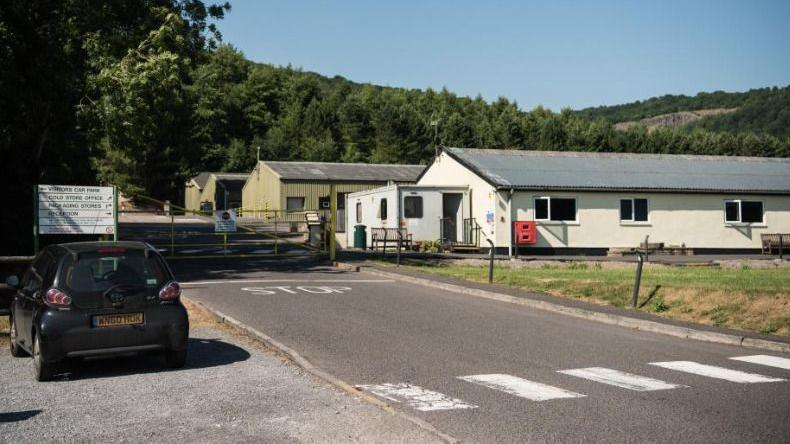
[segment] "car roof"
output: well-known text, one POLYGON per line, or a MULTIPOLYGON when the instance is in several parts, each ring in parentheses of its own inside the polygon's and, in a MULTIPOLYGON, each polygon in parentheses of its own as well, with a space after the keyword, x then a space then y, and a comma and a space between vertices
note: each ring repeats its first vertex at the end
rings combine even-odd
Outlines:
POLYGON ((133 250, 147 250, 152 248, 149 245, 143 242, 135 241, 96 241, 92 242, 78 242, 64 243, 53 245, 54 246, 61 247, 72 253, 79 253, 95 251, 101 248, 114 247, 118 247, 133 250))

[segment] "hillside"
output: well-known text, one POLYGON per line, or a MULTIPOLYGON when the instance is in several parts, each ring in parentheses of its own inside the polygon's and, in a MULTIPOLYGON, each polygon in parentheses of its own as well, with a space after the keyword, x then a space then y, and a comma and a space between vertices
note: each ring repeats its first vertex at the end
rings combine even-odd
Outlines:
POLYGON ((346 162, 427 163, 434 154, 435 144, 466 147, 654 153, 680 153, 790 157, 790 88, 767 88, 741 93, 702 93, 694 97, 670 96, 614 107, 555 112, 541 107, 526 111, 504 97, 489 102, 480 97, 463 97, 446 90, 390 88, 295 69, 251 62, 230 45, 223 44, 213 20, 220 20, 229 6, 208 6, 201 2, 108 2, 98 10, 89 2, 59 2, 54 14, 50 2, 13 1, 14 8, 0 8, 0 60, 6 62, 0 73, 0 159, 5 169, 0 182, 9 192, 6 207, 16 209, 0 218, 0 242, 11 255, 30 251, 31 189, 37 183, 115 184, 127 195, 141 194, 161 199, 178 199, 185 179, 200 171, 251 171, 259 149, 262 159, 346 162), (657 128, 651 132, 637 126, 620 132, 612 125, 682 111, 710 110, 716 108, 738 108, 733 113, 704 117, 680 129, 657 128))
MULTIPOLYGON (((438 143, 449 146, 558 150, 784 156, 790 151, 790 140, 745 132, 732 133, 701 131, 642 131, 638 128, 622 131, 589 110, 576 113, 568 109, 558 113, 539 107, 527 112, 504 97, 489 103, 483 99, 459 96, 445 89, 440 91, 398 88, 356 83, 339 76, 330 77, 298 69, 251 62, 231 46, 221 46, 207 56, 206 61, 192 73, 195 107, 190 138, 200 157, 199 168, 220 171, 246 171, 253 167, 257 146, 263 159, 395 163, 426 163, 434 154, 434 131, 429 122, 438 121, 438 143)), ((684 107, 693 109, 685 115, 661 118, 653 125, 659 127, 662 119, 685 123, 723 116, 704 107, 729 111, 752 102, 746 100, 757 93, 699 94, 697 99, 679 97, 671 107, 666 99, 650 99, 651 106, 622 105, 619 111, 622 115, 654 118, 656 110, 675 112, 684 107)), ((615 109, 600 108, 597 113, 615 115, 615 109)), ((741 108, 726 115, 737 115, 741 108)))
POLYGON ((576 116, 593 120, 601 118, 613 124, 620 124, 618 130, 639 124, 651 129, 661 126, 681 126, 686 130, 703 129, 718 132, 766 134, 781 137, 790 136, 790 86, 767 88, 753 89, 746 92, 729 93, 720 91, 709 93, 701 92, 695 96, 675 95, 667 95, 621 105, 587 108, 576 112, 576 116), (720 112, 720 110, 734 110, 730 112, 720 112), (644 119, 658 118, 654 120, 644 119))
POLYGON ((698 121, 708 117, 735 112, 739 108, 716 108, 691 111, 682 111, 674 113, 664 114, 646 118, 636 121, 619 122, 614 124, 614 128, 618 130, 626 130, 633 127, 642 126, 651 131, 661 127, 682 127, 698 121))

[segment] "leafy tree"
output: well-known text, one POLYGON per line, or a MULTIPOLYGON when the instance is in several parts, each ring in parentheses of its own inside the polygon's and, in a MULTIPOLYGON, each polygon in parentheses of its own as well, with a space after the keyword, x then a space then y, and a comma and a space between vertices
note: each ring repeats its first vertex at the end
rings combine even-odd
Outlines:
POLYGON ((189 142, 181 136, 190 128, 190 103, 184 88, 190 67, 186 42, 182 35, 184 23, 179 16, 171 12, 164 17, 162 25, 117 62, 108 61, 98 74, 90 77, 89 82, 101 97, 90 109, 102 126, 97 154, 93 157, 99 182, 116 185, 131 195, 141 193, 157 197, 167 197, 182 184, 189 165, 195 163, 190 157, 189 142))
POLYGON ((101 101, 88 86, 90 76, 98 74, 93 70, 106 64, 94 58, 118 60, 162 25, 162 17, 172 11, 184 21, 181 32, 193 60, 199 60, 207 47, 215 45, 219 37, 215 27, 207 23, 209 18, 221 18, 230 5, 206 5, 200 0, 131 0, 120 2, 61 0, 4 0, 0 6, 0 129, 0 159, 5 171, 0 177, 0 186, 9 191, 5 206, 16 211, 5 212, 0 220, 0 243, 5 254, 29 254, 32 241, 30 230, 32 219, 32 186, 38 183, 96 184, 99 180, 89 159, 97 155, 101 138, 96 136, 103 129, 96 126, 97 120, 79 118, 77 111, 101 101))

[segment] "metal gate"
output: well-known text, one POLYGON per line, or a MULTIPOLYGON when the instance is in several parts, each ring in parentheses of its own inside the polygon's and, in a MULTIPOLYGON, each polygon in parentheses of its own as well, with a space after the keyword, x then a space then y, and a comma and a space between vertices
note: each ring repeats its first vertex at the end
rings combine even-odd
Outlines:
POLYGON ((260 211, 246 211, 242 208, 237 209, 236 225, 238 231, 225 233, 215 231, 215 217, 211 212, 193 211, 155 199, 137 195, 134 207, 119 208, 119 240, 133 240, 147 242, 169 259, 184 259, 230 257, 275 257, 284 256, 295 257, 327 254, 329 221, 319 215, 315 218, 317 212, 272 210, 260 211), (319 238, 310 239, 309 223, 319 225, 311 231, 319 238))

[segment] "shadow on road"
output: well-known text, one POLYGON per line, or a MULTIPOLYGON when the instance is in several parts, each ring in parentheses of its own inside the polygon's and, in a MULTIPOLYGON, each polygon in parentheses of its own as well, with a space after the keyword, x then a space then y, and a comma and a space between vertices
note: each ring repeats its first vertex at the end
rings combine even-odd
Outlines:
POLYGON ((6 423, 22 421, 29 419, 41 413, 43 411, 39 409, 30 410, 11 412, 0 413, 0 423, 6 423))
MULTIPOLYGON (((65 365, 63 377, 73 380, 80 379, 103 378, 169 371, 164 365, 161 354, 150 353, 111 358, 89 359, 75 361, 65 365)), ((188 352, 186 365, 182 370, 207 368, 221 366, 247 360, 251 355, 245 349, 218 339, 190 338, 188 342, 188 352)))
POLYGON ((249 278, 253 272, 256 278, 265 278, 265 272, 312 274, 324 274, 341 275, 351 272, 330 267, 324 258, 283 258, 257 259, 253 260, 232 258, 226 259, 219 257, 211 260, 173 260, 168 262, 178 280, 182 282, 211 280, 216 279, 226 279, 249 278))

